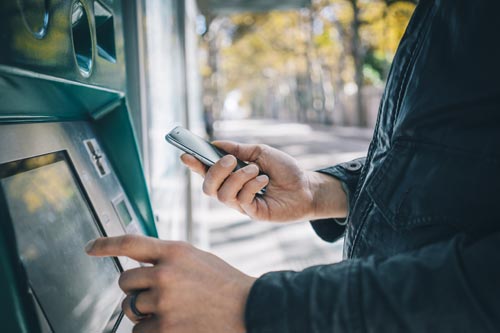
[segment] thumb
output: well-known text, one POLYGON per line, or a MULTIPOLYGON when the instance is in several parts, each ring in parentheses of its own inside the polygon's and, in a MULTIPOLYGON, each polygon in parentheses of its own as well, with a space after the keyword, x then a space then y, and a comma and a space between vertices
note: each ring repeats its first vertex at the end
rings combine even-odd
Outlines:
POLYGON ((263 149, 262 145, 250 144, 243 144, 230 141, 214 141, 213 144, 219 148, 243 161, 251 162, 255 162, 259 157, 262 153, 263 149))

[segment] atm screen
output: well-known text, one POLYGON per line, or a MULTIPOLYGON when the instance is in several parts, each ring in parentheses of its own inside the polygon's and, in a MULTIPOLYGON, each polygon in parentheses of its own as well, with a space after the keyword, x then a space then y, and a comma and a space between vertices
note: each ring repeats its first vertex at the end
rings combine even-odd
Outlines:
POLYGON ((84 251, 85 244, 90 240, 102 235, 98 224, 68 160, 66 153, 59 152, 0 165, 0 183, 15 231, 19 252, 34 294, 53 331, 57 333, 78 332, 103 332, 118 310, 122 295, 118 287, 119 269, 114 259, 88 257, 84 251))

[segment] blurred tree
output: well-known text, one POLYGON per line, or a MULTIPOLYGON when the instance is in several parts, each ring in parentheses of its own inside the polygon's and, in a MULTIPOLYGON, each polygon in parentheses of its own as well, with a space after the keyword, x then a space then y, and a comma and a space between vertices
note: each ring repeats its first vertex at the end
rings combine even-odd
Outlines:
MULTIPOLYGON (((290 120, 330 123, 334 121, 347 122, 347 114, 355 114, 357 125, 367 126, 367 112, 363 97, 363 86, 380 86, 385 80, 396 49, 415 7, 416 1, 374 0, 314 0, 311 8, 294 11, 240 14, 212 20, 209 31, 205 37, 209 51, 209 66, 204 71, 210 87, 207 91, 221 99, 234 89, 241 92, 241 104, 251 109, 253 116, 272 117, 290 120), (345 101, 352 97, 356 100, 352 105, 345 101)), ((223 108, 219 102, 218 109, 223 108)))

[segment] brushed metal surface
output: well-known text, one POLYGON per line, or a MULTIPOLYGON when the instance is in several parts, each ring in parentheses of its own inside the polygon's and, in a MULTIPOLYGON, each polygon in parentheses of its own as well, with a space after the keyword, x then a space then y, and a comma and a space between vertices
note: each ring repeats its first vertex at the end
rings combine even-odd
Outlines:
MULTIPOLYGON (((90 123, 80 121, 78 122, 41 123, 23 124, 6 124, 0 125, 0 164, 6 163, 54 152, 65 151, 68 155, 82 186, 90 201, 89 203, 92 207, 107 236, 118 236, 127 233, 143 234, 136 215, 133 210, 128 199, 125 194, 121 185, 113 170, 104 176, 100 175, 94 166, 94 162, 83 141, 97 139, 90 123), (115 207, 119 201, 124 201, 132 218, 132 222, 126 226, 120 219, 115 207)), ((123 269, 139 268, 139 264, 127 258, 118 258, 123 269)), ((101 151, 102 159, 106 160, 105 152, 101 151)), ((122 325, 131 326, 126 321, 122 325)), ((118 308, 115 318, 120 313, 118 308)), ((107 167, 111 168, 109 162, 107 167)))

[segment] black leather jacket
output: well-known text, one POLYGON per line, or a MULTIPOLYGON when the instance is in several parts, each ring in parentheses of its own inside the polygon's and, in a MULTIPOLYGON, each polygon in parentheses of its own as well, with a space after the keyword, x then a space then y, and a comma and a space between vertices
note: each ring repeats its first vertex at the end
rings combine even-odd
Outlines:
POLYGON ((402 40, 394 61, 381 104, 376 128, 367 158, 332 167, 321 171, 343 180, 347 189, 350 209, 347 221, 324 220, 311 222, 318 235, 329 242, 345 235, 344 261, 339 264, 313 267, 301 272, 277 272, 264 275, 253 286, 247 303, 246 318, 247 332, 500 332, 500 0, 421 0, 402 40))

